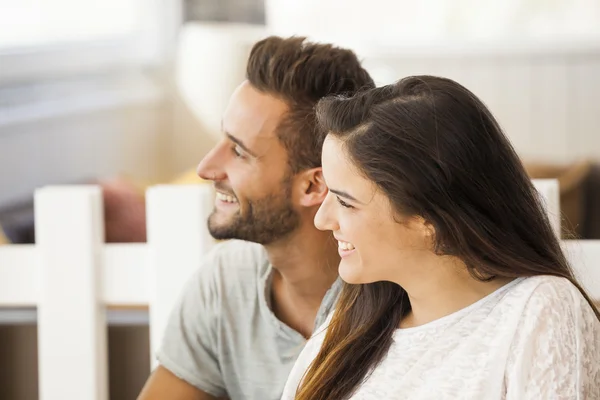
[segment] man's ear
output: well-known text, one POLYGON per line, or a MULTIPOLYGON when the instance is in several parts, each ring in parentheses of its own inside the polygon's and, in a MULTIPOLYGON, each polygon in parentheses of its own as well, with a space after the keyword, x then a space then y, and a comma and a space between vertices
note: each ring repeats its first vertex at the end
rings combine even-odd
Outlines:
POLYGON ((298 177, 300 182, 299 189, 300 190, 299 197, 299 202, 301 206, 308 207, 318 206, 324 201, 326 196, 327 196, 328 190, 324 180, 321 167, 317 167, 301 172, 298 177))

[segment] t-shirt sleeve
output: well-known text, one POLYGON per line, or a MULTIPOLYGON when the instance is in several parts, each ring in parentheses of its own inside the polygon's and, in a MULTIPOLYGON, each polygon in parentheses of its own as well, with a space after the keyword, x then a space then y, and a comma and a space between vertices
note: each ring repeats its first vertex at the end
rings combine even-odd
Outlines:
POLYGON ((557 279, 552 282, 541 284, 533 293, 524 310, 512 345, 506 373, 506 400, 552 399, 559 400, 575 400, 600 399, 600 322, 587 302, 576 287, 566 280, 557 279))
POLYGON ((213 251, 205 260, 199 269, 186 284, 183 291, 170 316, 157 357, 160 364, 182 380, 215 397, 222 397, 226 395, 225 387, 219 364, 218 351, 218 329, 220 296, 217 275, 218 266, 213 251))

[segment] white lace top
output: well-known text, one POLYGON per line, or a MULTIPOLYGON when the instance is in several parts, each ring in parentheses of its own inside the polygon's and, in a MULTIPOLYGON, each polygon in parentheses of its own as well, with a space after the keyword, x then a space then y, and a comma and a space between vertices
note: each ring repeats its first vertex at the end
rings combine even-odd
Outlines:
MULTIPOLYGON (((487 400, 555 400, 600 400, 600 324, 592 309, 577 289, 567 279, 545 276, 515 280, 468 307, 450 315, 422 326, 397 330, 388 355, 355 392, 351 399, 356 400, 442 399, 487 400)), ((287 381, 282 400, 293 399, 298 385, 307 368, 316 355, 324 338, 324 328, 311 338, 299 357, 287 381)))

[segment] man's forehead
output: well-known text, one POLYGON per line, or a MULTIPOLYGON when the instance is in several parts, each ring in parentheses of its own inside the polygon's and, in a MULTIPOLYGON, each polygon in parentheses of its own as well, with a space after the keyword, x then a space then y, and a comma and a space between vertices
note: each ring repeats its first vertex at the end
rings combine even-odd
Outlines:
POLYGON ((276 128, 288 109, 287 105, 281 100, 275 97, 259 91, 246 82, 238 87, 232 96, 223 117, 223 130, 237 137, 242 136, 249 140, 253 138, 273 138, 276 128))

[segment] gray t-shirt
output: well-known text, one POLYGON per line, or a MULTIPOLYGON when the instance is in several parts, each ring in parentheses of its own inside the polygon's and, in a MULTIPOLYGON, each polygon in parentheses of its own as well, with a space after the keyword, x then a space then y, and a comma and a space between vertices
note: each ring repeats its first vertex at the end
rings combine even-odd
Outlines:
MULTIPOLYGON (((158 356, 160 364, 177 376, 203 391, 217 397, 228 397, 232 400, 279 400, 289 373, 295 361, 307 342, 302 335, 277 319, 269 307, 271 276, 272 269, 263 246, 252 243, 232 240, 218 244, 205 258, 202 265, 187 284, 171 315, 158 356)), ((338 278, 323 300, 315 322, 315 330, 322 324, 333 307, 341 286, 338 278)))

